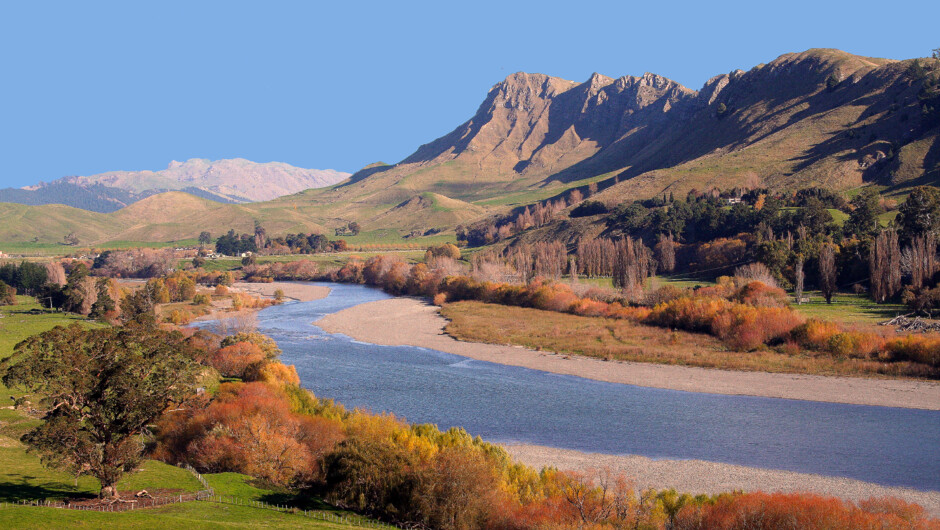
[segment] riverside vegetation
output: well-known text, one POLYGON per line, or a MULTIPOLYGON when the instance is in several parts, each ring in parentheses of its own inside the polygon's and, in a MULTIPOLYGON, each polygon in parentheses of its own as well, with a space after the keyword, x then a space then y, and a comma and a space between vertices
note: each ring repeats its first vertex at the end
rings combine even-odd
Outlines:
MULTIPOLYGON (((739 493, 693 497, 670 491, 633 492, 628 479, 599 472, 596 477, 547 469, 540 472, 512 462, 505 451, 455 428, 443 432, 430 425, 412 425, 392 416, 352 411, 302 390, 294 369, 279 362, 277 345, 265 336, 246 331, 223 337, 205 331, 171 332, 147 327, 164 345, 183 340, 176 353, 201 366, 202 378, 228 376, 230 382, 208 386, 209 392, 197 395, 191 382, 184 385, 192 393, 184 405, 165 410, 157 403, 147 408, 161 414, 142 444, 119 444, 122 454, 138 458, 143 455, 171 462, 188 462, 205 471, 246 473, 274 487, 302 492, 299 498, 322 496, 333 503, 394 522, 437 528, 549 528, 578 526, 663 528, 734 527, 739 520, 800 521, 834 528, 885 527, 929 528, 935 525, 918 507, 895 500, 872 500, 856 504, 810 495, 739 493)), ((7 365, 5 383, 18 379, 9 375, 36 365, 30 357, 65 339, 77 346, 100 333, 134 332, 134 325, 146 326, 146 317, 124 327, 84 331, 81 327, 55 328, 20 344, 7 365)), ((75 466, 90 454, 59 446, 47 464, 75 466)), ((45 422, 31 425, 23 440, 35 448, 35 433, 51 428, 45 422)), ((104 375, 81 371, 92 383, 104 375)), ((86 474, 92 470, 72 467, 73 473, 86 474)), ((101 440, 101 447, 108 448, 113 440, 101 440)), ((103 485, 101 490, 109 495, 116 493, 103 485)))

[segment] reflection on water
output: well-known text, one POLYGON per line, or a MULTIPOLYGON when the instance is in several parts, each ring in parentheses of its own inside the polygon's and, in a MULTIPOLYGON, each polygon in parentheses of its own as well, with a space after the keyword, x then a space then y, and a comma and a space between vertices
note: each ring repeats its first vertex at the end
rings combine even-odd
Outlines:
POLYGON ((282 361, 296 366, 304 386, 320 396, 333 398, 347 406, 392 412, 413 422, 434 423, 443 428, 458 426, 494 442, 520 442, 611 454, 637 454, 654 458, 695 459, 847 477, 889 485, 940 491, 940 412, 740 396, 703 394, 608 383, 473 360, 424 348, 376 346, 325 333, 311 323, 321 316, 368 301, 389 298, 378 290, 355 285, 329 284, 333 292, 323 300, 270 307, 259 313, 258 330, 275 338, 284 352, 282 361))

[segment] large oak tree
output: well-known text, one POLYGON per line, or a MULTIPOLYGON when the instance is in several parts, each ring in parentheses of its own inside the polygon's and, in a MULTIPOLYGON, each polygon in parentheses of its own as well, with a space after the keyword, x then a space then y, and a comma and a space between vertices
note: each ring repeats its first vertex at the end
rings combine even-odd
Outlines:
POLYGON ((23 389, 31 393, 18 400, 18 406, 31 399, 44 413, 44 423, 23 436, 23 441, 49 466, 95 477, 101 482, 101 497, 117 497, 116 484, 123 474, 134 469, 141 461, 143 449, 141 435, 145 428, 168 407, 193 395, 198 366, 181 333, 164 331, 154 327, 131 324, 124 327, 89 329, 74 324, 68 327, 58 327, 27 339, 16 346, 14 356, 0 364, 3 383, 10 387, 23 389))

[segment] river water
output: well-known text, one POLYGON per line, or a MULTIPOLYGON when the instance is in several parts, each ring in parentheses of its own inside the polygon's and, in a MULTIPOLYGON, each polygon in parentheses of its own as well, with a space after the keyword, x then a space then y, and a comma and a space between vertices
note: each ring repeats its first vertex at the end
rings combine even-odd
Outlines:
POLYGON ((379 290, 357 285, 327 284, 332 290, 328 297, 314 302, 288 303, 259 311, 257 329, 275 339, 283 351, 282 361, 296 366, 303 385, 317 395, 335 399, 349 408, 361 407, 377 412, 388 411, 416 423, 433 423, 444 429, 457 425, 491 442, 518 442, 609 454, 633 454, 666 459, 693 459, 845 477, 894 486, 904 486, 924 490, 940 490, 940 412, 742 396, 732 396, 665 390, 602 382, 481 361, 423 348, 378 346, 327 333, 311 323, 322 316, 351 306, 390 297, 379 290))

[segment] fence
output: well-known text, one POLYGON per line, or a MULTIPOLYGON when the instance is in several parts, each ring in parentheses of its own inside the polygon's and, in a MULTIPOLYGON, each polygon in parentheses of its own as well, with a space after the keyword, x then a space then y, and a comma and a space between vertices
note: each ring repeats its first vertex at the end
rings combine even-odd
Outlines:
POLYGON ((401 527, 395 525, 373 521, 357 515, 352 516, 337 514, 333 512, 317 510, 304 510, 285 505, 271 504, 260 501, 242 499, 236 496, 214 495, 197 499, 203 501, 264 509, 306 517, 322 521, 337 523, 366 528, 383 528, 392 529, 401 527))
POLYGON ((57 508, 64 509, 84 511, 115 512, 122 512, 167 505, 177 503, 204 500, 209 496, 208 492, 200 491, 200 492, 168 496, 146 497, 126 499, 105 504, 85 504, 60 501, 38 500, 25 500, 15 503, 0 503, 0 509, 15 506, 27 506, 57 508))
POLYGON ((400 528, 397 526, 373 521, 357 515, 341 515, 333 512, 318 510, 303 510, 285 505, 271 504, 261 501, 243 499, 236 496, 217 495, 206 479, 189 464, 179 466, 190 471, 205 489, 197 492, 169 496, 147 497, 118 501, 108 504, 81 504, 42 500, 22 501, 15 503, 0 503, 0 509, 16 506, 32 506, 87 511, 114 512, 123 512, 183 502, 200 501, 263 509, 306 517, 316 520, 366 528, 400 528))

